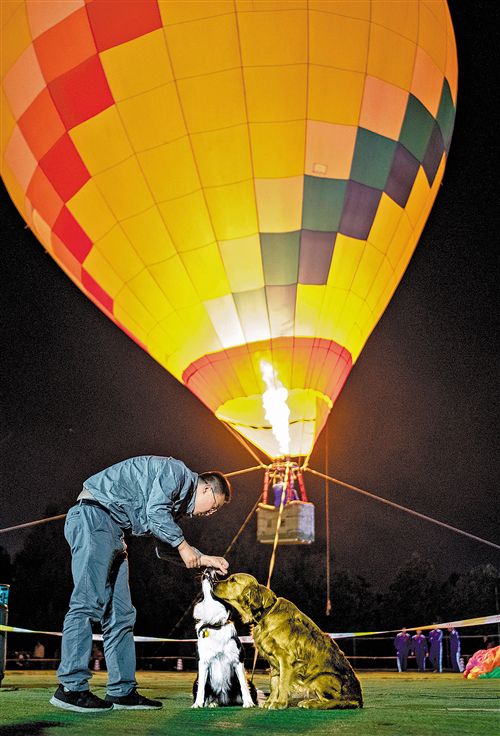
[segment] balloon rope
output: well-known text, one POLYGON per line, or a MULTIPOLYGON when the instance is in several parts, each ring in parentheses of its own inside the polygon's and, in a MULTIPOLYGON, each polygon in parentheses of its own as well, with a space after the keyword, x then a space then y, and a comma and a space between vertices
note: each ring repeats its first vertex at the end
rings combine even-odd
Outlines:
POLYGON ((235 471, 228 473, 224 473, 225 478, 226 477, 232 477, 243 474, 262 469, 261 465, 257 466, 256 466, 237 471, 235 471))
POLYGON ((313 449, 312 447, 308 454, 305 458, 303 463, 301 467, 301 470, 307 470, 309 465, 309 462, 313 449))
POLYGON ((396 503, 367 491, 314 470, 307 467, 307 471, 321 478, 326 478, 330 481, 356 492, 362 494, 380 502, 386 504, 417 517, 431 522, 449 530, 463 535, 474 540, 485 544, 500 550, 500 546, 490 541, 481 538, 458 528, 445 523, 426 515, 409 508, 396 503))
POLYGON ((281 527, 282 516, 285 503, 285 498, 287 490, 289 477, 289 466, 287 462, 285 468, 285 472, 280 504, 277 521, 275 534, 273 544, 273 548, 269 567, 267 584, 266 585, 269 589, 274 568, 276 557, 276 552, 278 543, 280 527, 281 527))
MULTIPOLYGON (((330 582, 331 574, 330 556, 331 554, 330 545, 330 524, 329 501, 329 480, 325 477, 325 516, 326 538, 326 615, 330 616, 332 607, 331 600, 330 582)), ((325 475, 328 475, 328 425, 326 425, 325 430, 325 475)))
POLYGON ((225 558, 229 554, 236 542, 250 520, 256 509, 261 499, 261 494, 257 499, 254 505, 241 526, 225 551, 223 555, 225 558))
POLYGON ((54 516, 34 521, 12 526, 6 528, 0 529, 0 533, 3 533, 34 526, 46 523, 52 521, 65 518, 67 514, 62 514, 60 515, 54 516))
POLYGON ((265 468, 267 467, 261 460, 253 450, 244 439, 231 425, 224 421, 220 420, 223 425, 235 438, 249 453, 254 458, 261 468, 265 468))

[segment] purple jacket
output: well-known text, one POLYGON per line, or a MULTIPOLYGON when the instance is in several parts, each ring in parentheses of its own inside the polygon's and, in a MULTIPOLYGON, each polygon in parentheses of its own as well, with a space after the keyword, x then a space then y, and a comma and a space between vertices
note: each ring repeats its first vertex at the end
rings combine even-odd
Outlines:
POLYGON ((400 654, 409 652, 411 643, 411 636, 407 633, 400 632, 394 639, 394 644, 396 651, 400 654))
POLYGON ((428 638, 429 638, 430 651, 432 652, 434 651, 438 652, 442 645, 443 633, 441 629, 434 629, 430 631, 428 638))
POLYGON ((425 655, 428 651, 427 638, 423 635, 414 635, 412 638, 412 649, 415 654, 423 654, 425 655))

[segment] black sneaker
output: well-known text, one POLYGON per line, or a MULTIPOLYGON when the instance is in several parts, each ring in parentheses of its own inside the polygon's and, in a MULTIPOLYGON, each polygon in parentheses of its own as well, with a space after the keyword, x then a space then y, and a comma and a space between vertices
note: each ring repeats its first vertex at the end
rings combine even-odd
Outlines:
POLYGON ((69 691, 60 684, 50 701, 51 704, 62 709, 83 713, 109 712, 113 709, 113 705, 98 697, 88 690, 79 692, 75 691, 69 691))
POLYGON ((112 704, 115 709, 133 709, 137 710, 148 709, 159 709, 163 707, 163 704, 159 701, 150 699, 139 694, 135 688, 125 696, 114 696, 107 694, 105 698, 106 703, 112 704))

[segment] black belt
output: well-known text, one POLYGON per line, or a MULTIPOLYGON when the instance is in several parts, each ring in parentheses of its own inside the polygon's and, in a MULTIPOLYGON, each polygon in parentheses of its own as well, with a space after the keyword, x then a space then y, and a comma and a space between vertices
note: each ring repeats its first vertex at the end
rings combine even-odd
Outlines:
POLYGON ((99 502, 93 499, 82 498, 77 501, 77 504, 80 504, 94 506, 101 508, 104 512, 111 516, 111 514, 108 508, 103 505, 99 502))
POLYGON ((89 505, 97 507, 103 510, 110 517, 112 521, 120 527, 124 533, 130 532, 131 526, 129 525, 124 527, 115 519, 109 509, 94 499, 83 498, 78 500, 77 499, 77 504, 89 505))

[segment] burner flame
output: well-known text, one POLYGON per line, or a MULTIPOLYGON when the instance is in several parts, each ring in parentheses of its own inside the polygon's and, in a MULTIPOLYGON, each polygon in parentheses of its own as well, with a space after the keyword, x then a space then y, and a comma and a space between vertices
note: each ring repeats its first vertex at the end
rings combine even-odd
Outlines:
POLYGON ((262 402, 265 412, 265 417, 271 425, 273 433, 277 441, 279 449, 281 455, 288 455, 290 446, 289 420, 290 414, 290 410, 287 403, 288 391, 278 378, 277 372, 269 362, 262 360, 260 366, 262 377, 266 385, 267 389, 262 396, 262 402))

